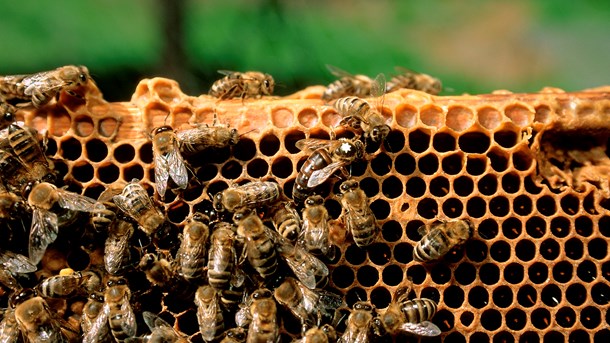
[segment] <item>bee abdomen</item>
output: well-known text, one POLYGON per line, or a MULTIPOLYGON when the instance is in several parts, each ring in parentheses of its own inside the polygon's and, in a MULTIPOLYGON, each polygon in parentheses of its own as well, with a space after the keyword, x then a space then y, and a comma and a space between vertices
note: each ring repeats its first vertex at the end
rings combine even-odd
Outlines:
POLYGON ((131 336, 128 333, 123 330, 123 325, 124 321, 123 316, 122 314, 116 314, 114 315, 109 317, 109 324, 112 334, 117 341, 122 342, 131 336))
POLYGON ((410 323, 418 323, 429 320, 433 317, 436 312, 437 308, 437 304, 432 300, 425 298, 420 298, 406 301, 402 303, 402 311, 405 316, 406 321, 410 323))
POLYGON ((413 251, 413 259, 418 262, 424 262, 436 260, 445 255, 451 248, 451 244, 446 234, 439 230, 435 230, 436 232, 432 231, 423 237, 418 243, 413 251))

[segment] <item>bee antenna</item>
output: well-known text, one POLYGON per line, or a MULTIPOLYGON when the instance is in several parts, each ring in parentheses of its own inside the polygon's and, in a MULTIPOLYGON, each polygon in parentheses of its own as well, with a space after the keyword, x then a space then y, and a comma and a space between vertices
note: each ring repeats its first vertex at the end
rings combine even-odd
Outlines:
POLYGON ((239 135, 239 137, 241 137, 249 133, 256 131, 257 131, 259 130, 255 128, 255 129, 250 130, 239 135))
POLYGON ((168 117, 169 117, 170 113, 171 112, 168 112, 164 120, 164 125, 166 125, 168 117))

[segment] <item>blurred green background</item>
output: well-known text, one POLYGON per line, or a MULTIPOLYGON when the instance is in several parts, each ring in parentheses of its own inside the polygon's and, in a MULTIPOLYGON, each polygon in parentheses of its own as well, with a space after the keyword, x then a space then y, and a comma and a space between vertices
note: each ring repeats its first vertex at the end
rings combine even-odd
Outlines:
POLYGON ((536 91, 545 86, 555 86, 570 91, 610 84, 610 1, 526 0, 502 1, 407 1, 391 0, 369 1, 325 0, 109 0, 89 1, 75 0, 51 1, 22 0, 0 2, 0 75, 36 72, 67 64, 86 64, 108 100, 128 100, 142 77, 163 76, 177 79, 185 93, 194 95, 206 92, 217 77, 217 69, 265 71, 272 74, 280 85, 275 94, 286 95, 308 85, 331 83, 334 79, 324 65, 331 64, 350 72, 374 75, 381 72, 391 75, 395 66, 401 66, 440 77, 450 93, 485 93, 497 89, 508 89, 515 92, 536 91))

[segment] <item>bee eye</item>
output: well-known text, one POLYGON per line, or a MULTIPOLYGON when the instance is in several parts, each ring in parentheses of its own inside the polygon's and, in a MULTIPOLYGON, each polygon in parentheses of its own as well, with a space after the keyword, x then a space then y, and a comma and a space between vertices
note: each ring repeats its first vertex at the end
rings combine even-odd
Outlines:
POLYGON ((264 80, 264 84, 266 88, 267 87, 268 88, 270 84, 271 83, 267 80, 264 80))
POLYGON ((84 74, 80 74, 79 77, 80 81, 84 83, 87 81, 87 76, 84 74))

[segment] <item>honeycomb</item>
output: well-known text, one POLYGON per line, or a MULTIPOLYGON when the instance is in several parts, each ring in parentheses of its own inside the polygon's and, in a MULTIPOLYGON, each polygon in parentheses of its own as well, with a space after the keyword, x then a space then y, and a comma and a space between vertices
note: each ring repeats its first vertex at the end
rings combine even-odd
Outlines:
MULTIPOLYGON (((433 321, 444 332, 436 341, 467 342, 610 341, 608 308, 610 296, 610 258, 607 251, 610 234, 610 206, 608 180, 610 125, 610 87, 568 93, 551 87, 532 94, 514 94, 503 90, 484 95, 434 96, 411 90, 401 90, 386 94, 383 112, 393 130, 381 146, 367 148, 366 160, 354 163, 349 170, 368 196, 381 231, 378 241, 364 251, 348 240, 339 249, 341 255, 331 262, 329 288, 343 295, 348 307, 360 300, 370 300, 379 310, 387 307, 397 286, 408 278, 413 283, 415 294, 440 303, 433 321), (412 249, 421 238, 418 228, 435 220, 470 219, 476 228, 472 239, 462 249, 454 249, 439 263, 423 264, 413 262, 412 249)), ((289 197, 299 169, 309 155, 294 146, 302 138, 351 137, 351 133, 336 127, 341 119, 335 110, 319 99, 325 87, 313 86, 287 97, 219 101, 206 95, 196 97, 183 94, 176 81, 162 78, 142 79, 129 102, 107 103, 93 84, 87 87, 86 101, 66 95, 40 110, 18 112, 18 120, 48 135, 48 151, 70 190, 95 198, 109 185, 141 179, 153 195, 154 167, 151 142, 147 135, 155 127, 166 124, 178 130, 202 123, 212 125, 216 114, 220 123, 237 128, 242 137, 235 147, 212 151, 203 159, 189 162, 198 180, 178 195, 168 191, 164 200, 158 199, 170 221, 181 227, 190 214, 210 207, 210 196, 234 184, 257 179, 277 181, 289 197)), ((139 304, 134 304, 137 313, 146 310, 155 312, 193 339, 200 342, 193 304, 167 304, 143 277, 133 277, 129 282, 139 304)), ((51 275, 67 265, 79 271, 101 259, 99 249, 88 256, 82 249, 58 241, 51 246, 42 262, 51 275)), ((332 219, 337 219, 341 212, 337 178, 320 187, 332 219)), ((299 335, 299 324, 281 309, 284 341, 299 335)), ((77 301, 61 313, 79 313, 77 301)), ((400 336, 395 341, 418 341, 415 337, 400 336)))

